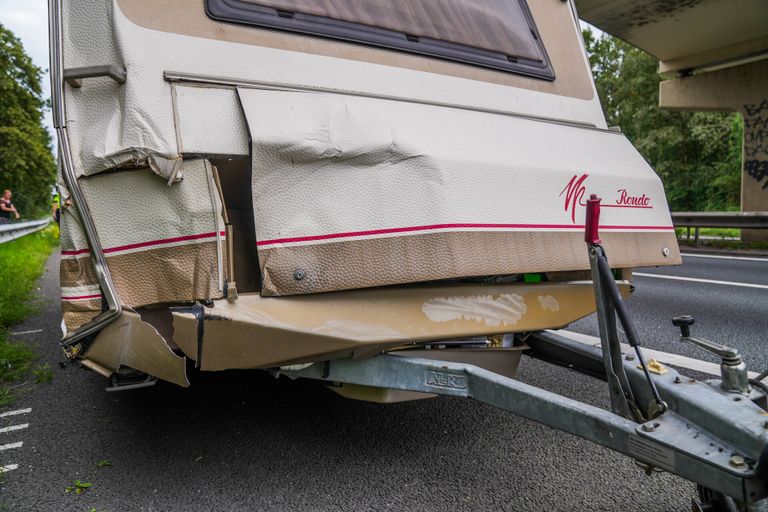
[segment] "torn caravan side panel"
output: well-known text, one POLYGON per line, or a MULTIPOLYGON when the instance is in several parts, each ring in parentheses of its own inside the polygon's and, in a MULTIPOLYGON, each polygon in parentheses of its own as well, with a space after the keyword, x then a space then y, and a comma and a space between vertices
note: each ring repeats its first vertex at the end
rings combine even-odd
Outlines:
POLYGON ((135 307, 157 303, 191 301, 223 297, 224 269, 226 254, 226 237, 222 203, 215 180, 213 167, 207 160, 186 160, 180 172, 183 179, 170 185, 148 169, 122 170, 81 179, 83 191, 98 231, 105 255, 121 300, 125 306, 135 307))
MULTIPOLYGON (((158 303, 222 298, 225 277, 226 243, 223 206, 211 163, 204 160, 187 160, 178 171, 179 181, 169 185, 149 169, 121 170, 80 179, 81 185, 98 232, 110 270, 123 306, 136 307, 158 303)), ((62 210, 62 243, 60 272, 62 291, 62 309, 67 330, 73 330, 101 313, 102 296, 90 256, 90 249, 81 228, 76 208, 65 204, 62 210)))
POLYGON ((102 293, 89 252, 88 244, 81 225, 81 221, 76 208, 62 195, 62 203, 60 209, 60 252, 61 256, 60 265, 61 306, 64 326, 67 332, 72 331, 94 319, 102 310, 102 293))

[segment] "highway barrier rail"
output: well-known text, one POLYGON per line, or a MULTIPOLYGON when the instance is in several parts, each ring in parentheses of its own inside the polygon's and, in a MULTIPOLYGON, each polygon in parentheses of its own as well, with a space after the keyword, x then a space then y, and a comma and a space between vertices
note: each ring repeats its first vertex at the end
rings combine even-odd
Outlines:
POLYGON ((768 211, 752 211, 748 212, 672 212, 671 214, 674 226, 688 228, 688 234, 687 238, 690 240, 691 228, 694 228, 694 240, 696 245, 698 245, 699 239, 699 229, 703 227, 714 228, 764 229, 768 229, 768 211))
POLYGON ((42 219, 42 220, 18 222, 12 223, 0 224, 0 244, 8 242, 32 233, 40 230, 46 227, 51 221, 51 219, 42 219))

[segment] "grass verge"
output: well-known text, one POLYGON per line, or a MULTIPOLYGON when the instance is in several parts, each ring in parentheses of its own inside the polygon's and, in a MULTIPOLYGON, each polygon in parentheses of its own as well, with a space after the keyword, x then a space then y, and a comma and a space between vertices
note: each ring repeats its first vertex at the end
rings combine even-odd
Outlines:
POLYGON ((46 261, 53 250, 58 244, 58 226, 52 225, 46 229, 10 242, 0 245, 0 407, 12 402, 14 389, 25 379, 32 378, 37 381, 45 381, 47 377, 46 367, 35 367, 36 354, 26 343, 9 340, 9 328, 37 311, 40 303, 34 294, 37 281, 43 272, 46 261))
MULTIPOLYGON (((704 236, 724 238, 739 238, 741 235, 741 229, 735 228, 699 228, 700 236, 704 236)), ((675 228, 678 238, 687 237, 687 228, 681 228, 675 228)), ((694 228, 691 228, 691 240, 694 236, 694 228)))
MULTIPOLYGON (((700 239, 699 246, 717 249, 740 250, 768 250, 768 242, 742 242, 738 239, 741 237, 741 229, 733 228, 700 228, 700 236, 705 238, 700 239)), ((687 228, 678 228, 675 229, 680 244, 690 246, 694 245, 694 227, 690 230, 690 241, 687 236, 687 228)))
MULTIPOLYGON (((761 251, 768 250, 768 242, 741 242, 737 240, 701 240, 699 246, 702 247, 720 249, 751 251, 756 250, 761 251)), ((680 244, 686 246, 694 246, 693 241, 680 240, 680 244)))

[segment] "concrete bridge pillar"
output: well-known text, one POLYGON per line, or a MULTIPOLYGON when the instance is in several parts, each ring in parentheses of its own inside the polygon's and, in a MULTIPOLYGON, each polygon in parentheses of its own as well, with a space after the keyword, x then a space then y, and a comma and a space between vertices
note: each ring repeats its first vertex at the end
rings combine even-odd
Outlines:
MULTIPOLYGON (((732 67, 664 81, 660 82, 660 107, 675 110, 710 111, 734 111, 740 113, 744 121, 744 135, 742 159, 741 198, 741 211, 768 211, 768 59, 732 67)), ((768 230, 742 230, 742 241, 768 241, 768 230)))

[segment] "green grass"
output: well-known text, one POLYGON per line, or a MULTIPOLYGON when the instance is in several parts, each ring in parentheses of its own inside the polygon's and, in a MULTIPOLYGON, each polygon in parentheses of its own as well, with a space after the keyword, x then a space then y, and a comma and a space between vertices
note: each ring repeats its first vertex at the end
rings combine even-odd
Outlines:
MULTIPOLYGON (((741 230, 737 228, 699 228, 700 236, 729 237, 739 238, 741 235, 741 230)), ((678 238, 687 237, 687 228, 676 228, 676 231, 678 238)), ((691 240, 693 240, 695 229, 691 227, 691 240)))
POLYGON ((35 297, 36 283, 43 272, 46 260, 52 251, 58 244, 58 227, 53 225, 41 231, 8 243, 0 245, 0 407, 9 404, 13 399, 13 390, 32 374, 32 378, 37 382, 47 382, 52 375, 47 365, 34 367, 36 356, 34 352, 26 343, 10 340, 8 335, 10 327, 22 321, 28 316, 39 310, 40 301, 35 297))
MULTIPOLYGON (((700 236, 713 237, 717 238, 700 239, 699 246, 718 249, 743 250, 764 250, 768 249, 768 242, 742 242, 739 240, 741 236, 741 229, 735 228, 699 228, 700 236), (729 240, 724 238, 735 238, 735 240, 729 240)), ((695 228, 691 228, 690 241, 687 237, 687 228, 675 228, 676 233, 681 245, 694 245, 695 228)))
MULTIPOLYGON (((737 240, 706 240, 700 242, 700 246, 704 247, 720 249, 741 250, 768 250, 768 242, 741 242, 737 240)), ((693 241, 692 239, 689 245, 693 246, 693 241)), ((684 239, 681 243, 685 243, 684 239)))
POLYGON ((58 228, 55 224, 43 230, 8 243, 0 245, 0 326, 8 327, 20 322, 37 310, 36 303, 33 299, 36 281, 42 274, 46 260, 52 251, 58 244, 58 228))

